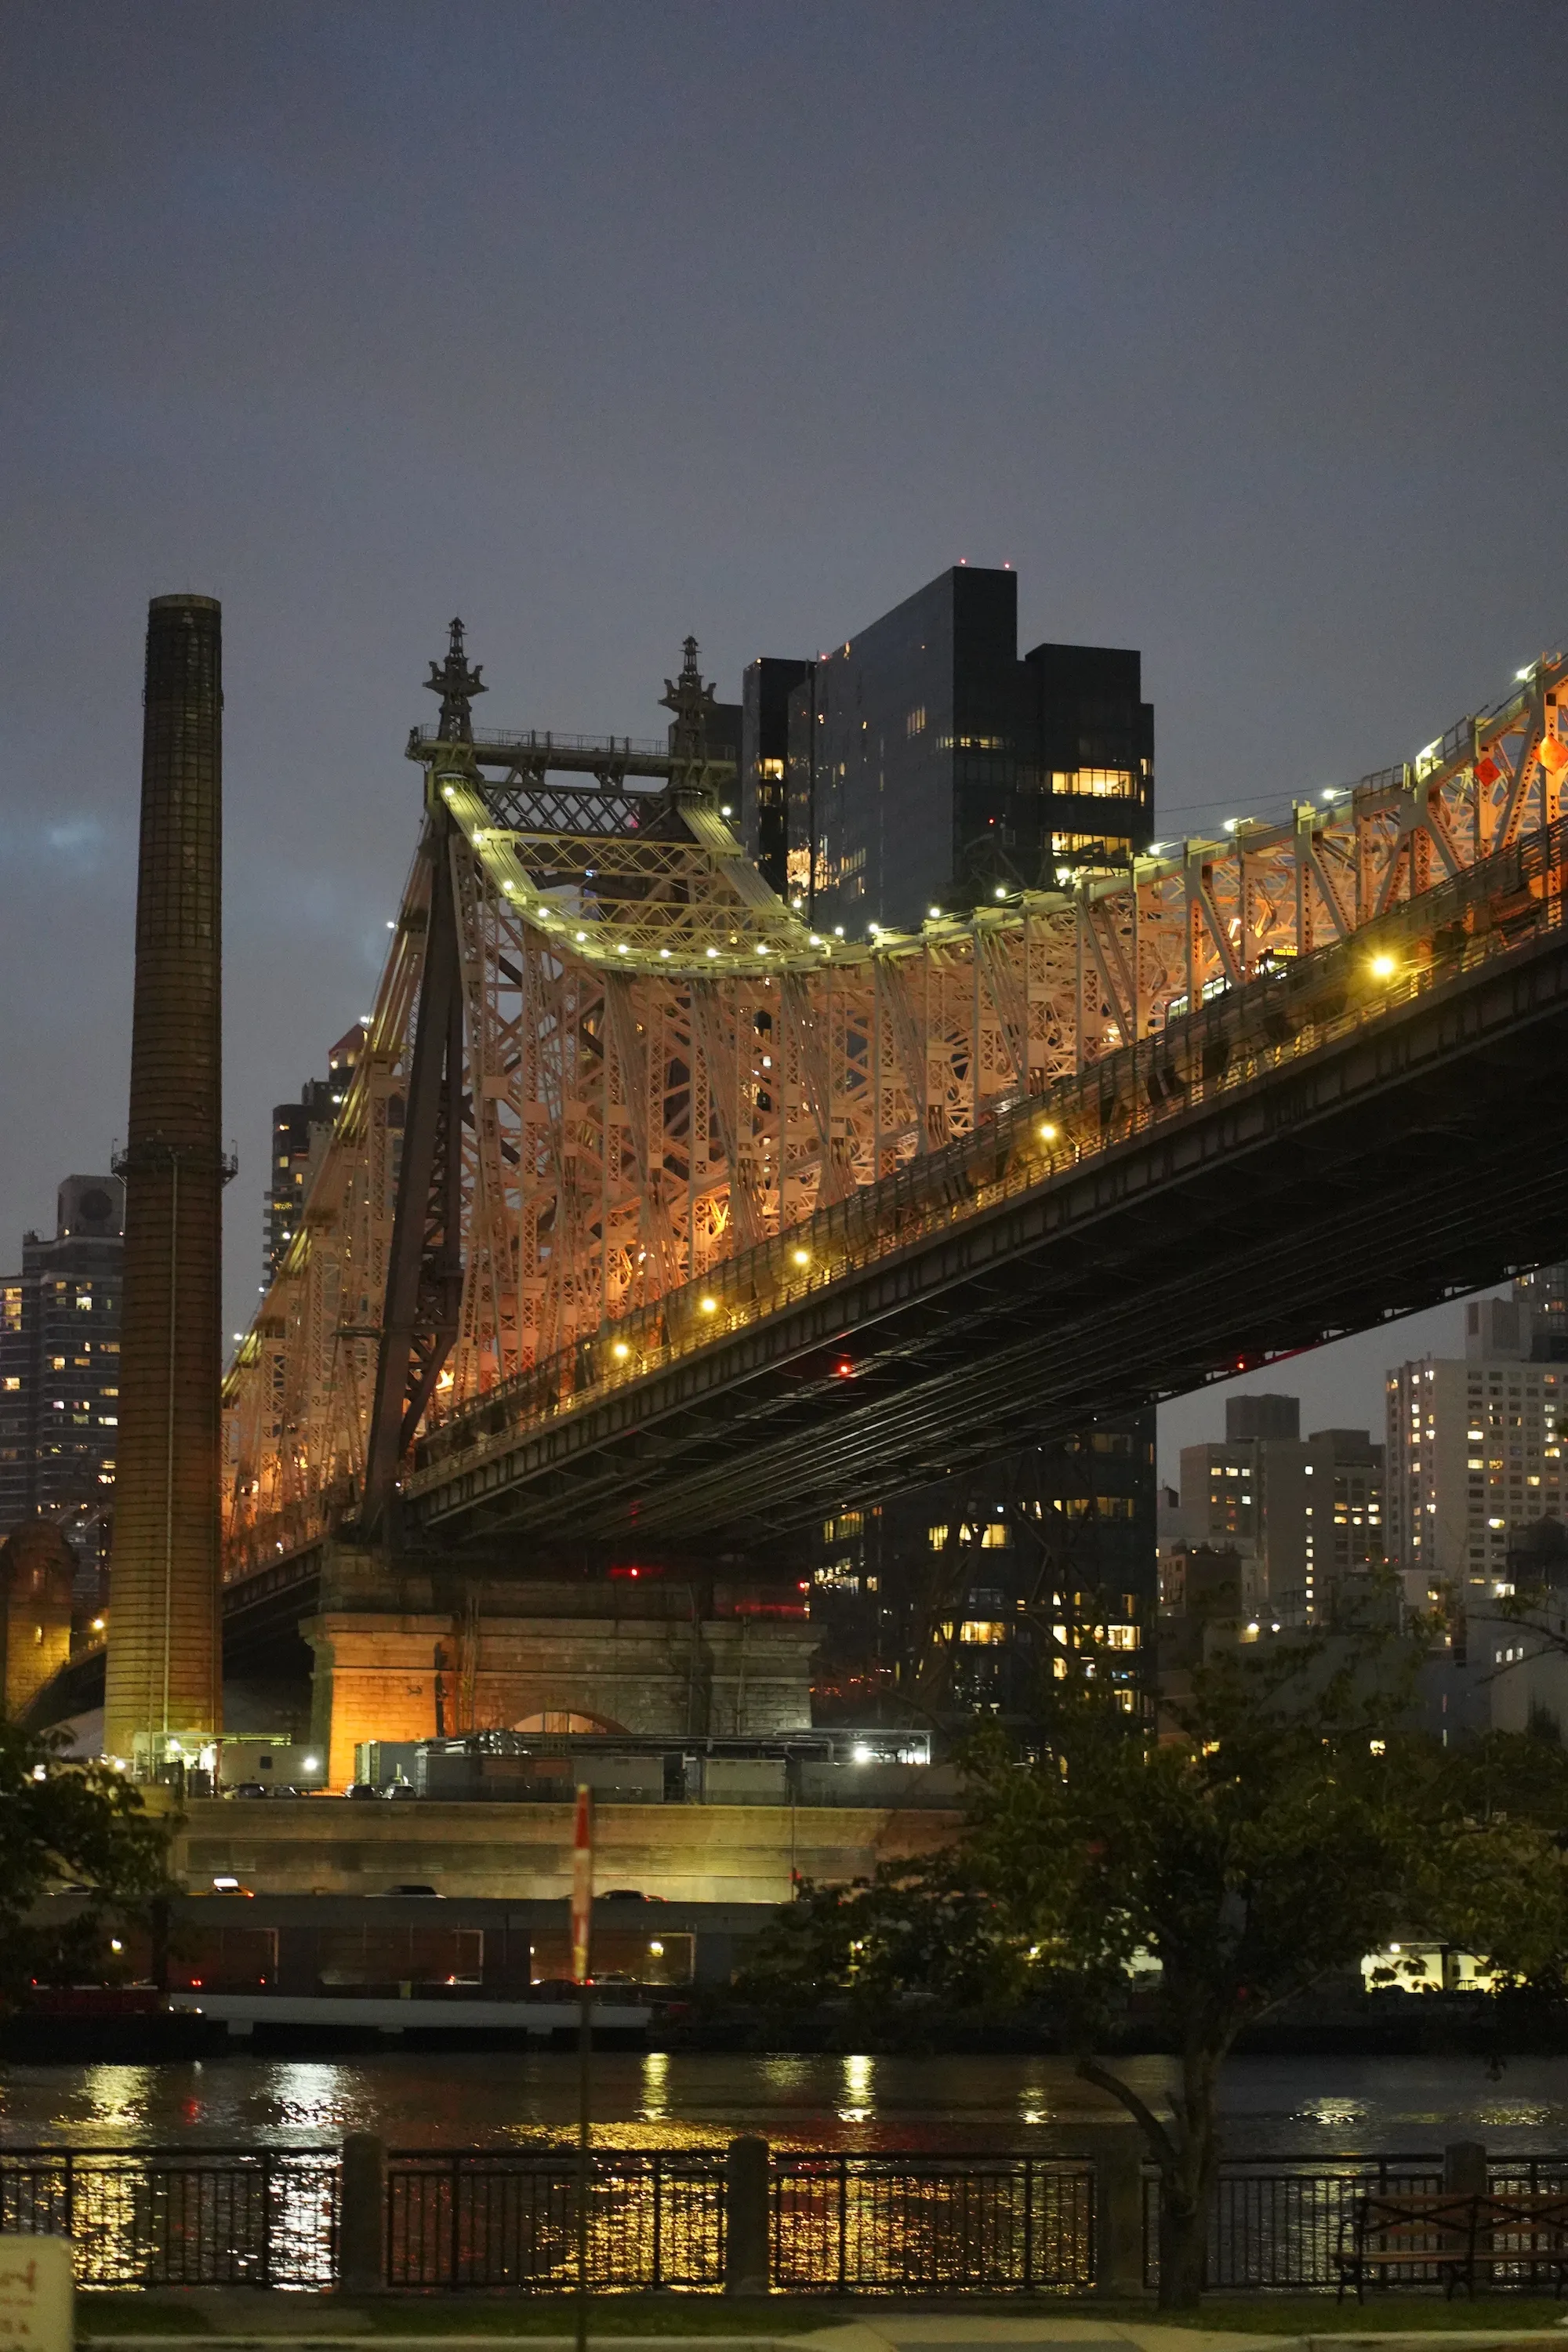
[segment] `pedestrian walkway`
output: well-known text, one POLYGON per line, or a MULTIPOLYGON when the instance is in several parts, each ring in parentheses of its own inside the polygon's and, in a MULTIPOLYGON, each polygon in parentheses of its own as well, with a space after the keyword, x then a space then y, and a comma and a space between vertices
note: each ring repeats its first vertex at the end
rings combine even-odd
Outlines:
MULTIPOLYGON (((1103 2347, 1105 2352, 1528 2352, 1528 2347, 1563 2346, 1568 2313, 1550 2326, 1510 2324, 1507 2311, 1488 2312, 1489 2326, 1455 2326, 1455 2305, 1428 2301, 1406 2305, 1402 2325, 1367 2326, 1365 2312, 1324 2300, 1321 2332, 1292 2328, 1301 2305, 1282 2313, 1276 2331, 1248 2329, 1256 2301, 1230 2325, 1185 2326, 1120 2315, 1100 2319, 1083 2307, 1026 2311, 935 2309, 889 2302, 834 2315, 777 2297, 739 2309, 712 2301, 595 2309, 591 2336, 609 2352, 1079 2352, 1103 2347)), ((571 2301, 520 2298, 475 2305, 397 2297, 361 2305, 329 2296, 214 2289, 139 2298, 120 2294, 78 2300, 78 2336, 94 2352, 342 2352, 350 2345, 379 2352, 492 2352, 511 2343, 533 2352, 575 2352, 571 2301)), ((1537 2304, 1517 2319, 1536 2322, 1542 2307, 1537 2304)))

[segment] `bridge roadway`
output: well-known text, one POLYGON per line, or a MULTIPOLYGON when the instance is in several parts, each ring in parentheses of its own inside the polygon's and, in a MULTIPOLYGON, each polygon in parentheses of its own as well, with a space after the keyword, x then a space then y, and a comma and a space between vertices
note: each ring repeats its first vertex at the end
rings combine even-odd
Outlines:
POLYGON ((422 1442, 402 1495, 410 1531, 446 1546, 508 1536, 766 1542, 847 1502, 862 1503, 1488 1283, 1568 1249, 1568 941, 1563 895, 1567 820, 1278 973, 1212 1003, 943 1151, 922 1158, 711 1275, 709 1320, 681 1294, 617 1325, 577 1356, 498 1391, 422 1442))

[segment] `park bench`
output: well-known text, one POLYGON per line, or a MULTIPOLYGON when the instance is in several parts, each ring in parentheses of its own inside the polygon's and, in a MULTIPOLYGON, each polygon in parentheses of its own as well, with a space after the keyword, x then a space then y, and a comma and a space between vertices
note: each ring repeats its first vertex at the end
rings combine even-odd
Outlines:
POLYGON ((1478 2268, 1483 2280, 1502 2273, 1527 2273, 1532 2284, 1543 2271, 1552 2275, 1555 2294, 1560 2296, 1568 2279, 1568 2190, 1497 2190, 1478 2200, 1478 2268))
POLYGON ((1342 2219, 1336 2258, 1340 2299, 1352 2284, 1362 2302, 1369 2281, 1392 2284, 1391 2274, 1400 2271, 1437 2274, 1450 2298, 1461 2285, 1473 2297, 1479 2274, 1489 2284, 1500 2272, 1535 2282, 1542 2270, 1552 2274, 1559 2296, 1568 2277, 1568 2191, 1507 2190, 1486 2194, 1447 2192, 1368 2193, 1342 2219))

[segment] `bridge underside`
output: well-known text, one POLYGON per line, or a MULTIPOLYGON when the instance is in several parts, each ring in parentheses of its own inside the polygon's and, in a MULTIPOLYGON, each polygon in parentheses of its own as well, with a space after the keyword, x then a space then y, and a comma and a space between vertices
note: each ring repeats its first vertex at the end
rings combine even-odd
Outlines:
POLYGON ((764 1544, 847 1500, 869 1502, 1080 1425, 1476 1287, 1564 1252, 1568 1222, 1563 1179, 1568 1134, 1568 946, 1555 930, 1489 967, 1432 988, 1336 1044, 1274 1069, 993 1209, 973 1212, 936 1247, 929 1240, 815 1291, 799 1304, 509 1442, 503 1433, 416 1474, 405 1509, 424 1541, 644 1536, 764 1544))

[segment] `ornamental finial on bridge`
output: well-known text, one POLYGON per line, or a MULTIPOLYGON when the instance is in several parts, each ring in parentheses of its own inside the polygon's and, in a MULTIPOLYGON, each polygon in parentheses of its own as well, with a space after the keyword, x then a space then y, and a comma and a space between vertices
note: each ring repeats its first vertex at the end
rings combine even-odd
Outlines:
POLYGON ((683 640, 683 666, 678 680, 665 679, 666 692, 660 698, 661 706, 676 714, 670 731, 670 754, 676 760, 701 763, 707 758, 707 723, 715 705, 715 687, 701 680, 698 658, 698 641, 690 635, 683 640))
POLYGON ((464 643, 464 624, 456 616, 450 623, 449 646, 443 665, 431 662, 426 688, 440 695, 439 740, 451 743, 473 741, 470 706, 472 697, 487 690, 482 683, 480 667, 468 665, 464 643))

